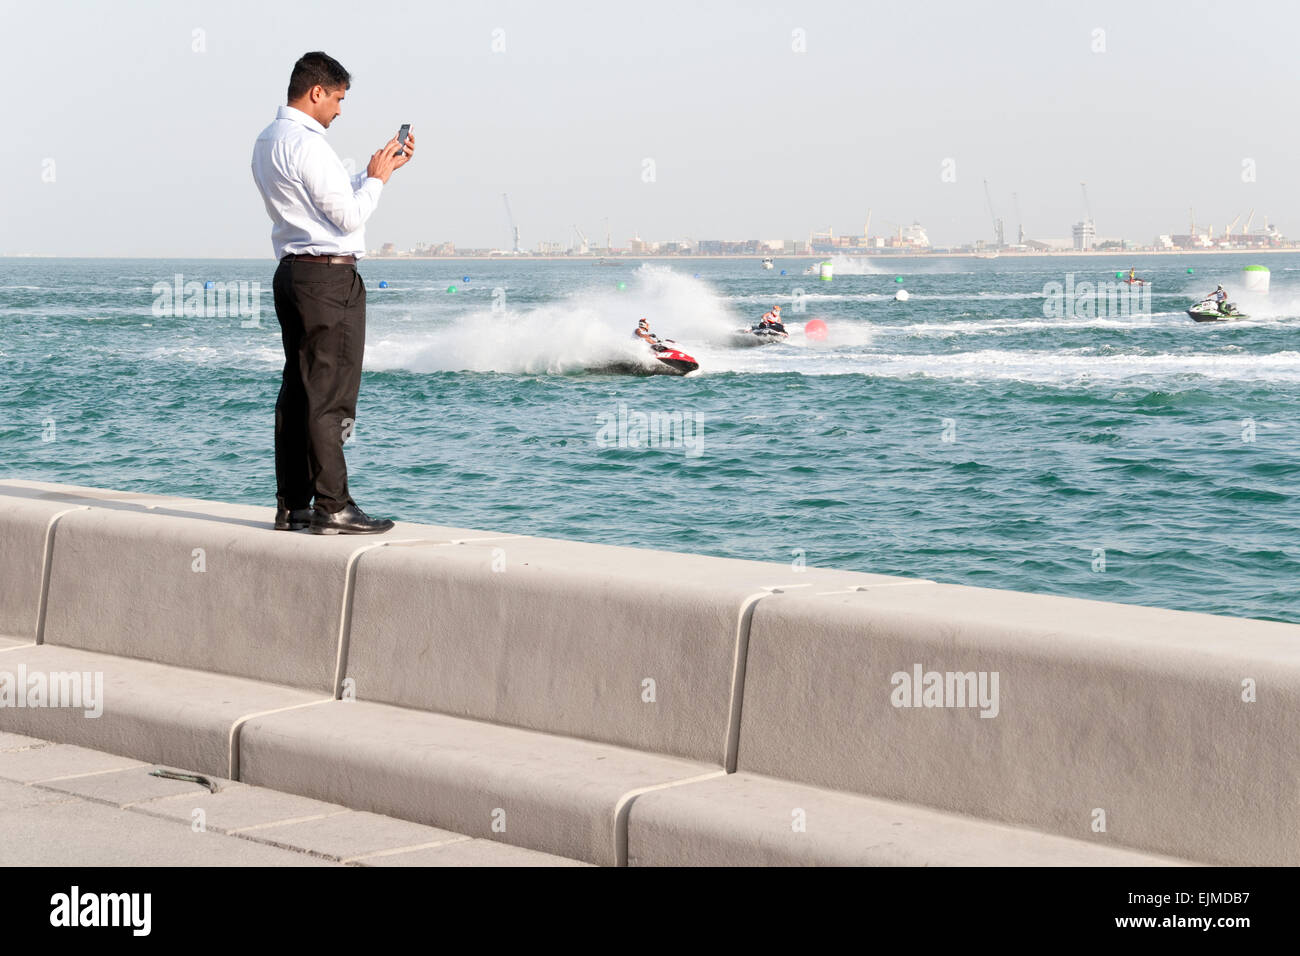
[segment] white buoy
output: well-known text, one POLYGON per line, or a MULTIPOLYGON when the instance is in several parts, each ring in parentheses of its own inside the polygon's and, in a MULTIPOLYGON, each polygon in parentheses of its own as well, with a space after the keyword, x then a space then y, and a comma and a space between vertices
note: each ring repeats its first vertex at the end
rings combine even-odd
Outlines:
POLYGON ((1267 267, 1259 265, 1248 265, 1242 271, 1243 289, 1248 292, 1265 293, 1269 292, 1270 271, 1267 267))
POLYGON ((820 263, 819 272, 820 279, 824 281, 831 281, 833 278, 833 267, 831 261, 824 261, 820 263))
POLYGON ((905 302, 909 300, 910 296, 906 289, 898 289, 895 294, 895 300, 901 302, 905 302))

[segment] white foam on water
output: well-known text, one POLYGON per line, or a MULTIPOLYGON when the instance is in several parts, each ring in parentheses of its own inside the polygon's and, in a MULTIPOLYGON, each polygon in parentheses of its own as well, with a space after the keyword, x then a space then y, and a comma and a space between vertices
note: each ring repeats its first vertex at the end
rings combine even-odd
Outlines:
POLYGON ((1260 293, 1240 292, 1230 296, 1230 300, 1237 306, 1238 310, 1249 315, 1250 319, 1241 321, 1247 323, 1257 320, 1268 321, 1295 319, 1300 318, 1300 291, 1288 289, 1274 289, 1268 293, 1260 293))
POLYGON ((720 355, 702 367, 700 374, 716 372, 796 372, 812 375, 862 374, 890 378, 918 377, 968 380, 973 382, 1014 381, 1071 386, 1136 381, 1170 381, 1188 376, 1227 381, 1255 381, 1273 383, 1300 383, 1300 352, 1288 351, 1261 355, 1252 353, 1128 354, 1098 354, 1092 349, 1048 351, 979 350, 947 354, 921 353, 916 354, 840 352, 812 355, 805 362, 791 361, 790 355, 779 356, 765 350, 751 350, 766 354, 739 357, 720 355))
MULTIPOLYGON (((926 293, 909 290, 910 301, 986 302, 1001 301, 1041 300, 1047 299, 1047 294, 1041 291, 1015 292, 926 293)), ((807 301, 837 301, 852 302, 893 301, 895 290, 906 286, 896 284, 888 293, 862 292, 855 293, 803 291, 800 297, 807 301)), ((785 305, 794 297, 792 292, 757 294, 738 294, 726 296, 728 300, 736 302, 775 303, 785 305)), ((1162 292, 1150 292, 1151 298, 1167 298, 1192 304, 1186 293, 1162 292)), ((1092 301, 1108 302, 1107 296, 1103 295, 1092 301)))
MULTIPOLYGON (((757 303, 761 308, 743 310, 747 313, 756 312, 755 319, 771 305, 780 304, 783 310, 789 308, 793 295, 792 289, 790 293, 742 294, 719 296, 727 301, 741 303, 757 303)), ((799 295, 802 300, 823 302, 840 301, 881 301, 892 300, 893 296, 879 293, 833 293, 811 292, 806 289, 799 295)))
POLYGON ((1175 327, 1190 326, 1191 320, 1182 312, 1155 312, 1150 314, 1105 318, 1070 317, 1066 318, 1044 318, 1036 317, 1007 319, 959 320, 944 322, 922 322, 911 324, 895 324, 875 323, 876 332, 900 336, 939 337, 974 334, 1006 335, 1039 330, 1086 329, 1130 330, 1136 331, 1158 327, 1175 327))
POLYGON ((655 365, 646 348, 632 336, 639 319, 646 316, 652 331, 662 339, 672 339, 688 354, 696 355, 702 343, 725 343, 735 329, 746 323, 702 282, 662 266, 647 264, 634 271, 624 291, 603 287, 579 290, 560 301, 521 310, 475 309, 438 326, 375 336, 367 347, 366 367, 376 369, 404 369, 420 372, 445 371, 474 371, 536 374, 573 372, 627 362, 655 365))
MULTIPOLYGON (((284 362, 284 353, 277 334, 273 344, 248 346, 240 344, 204 345, 166 345, 153 348, 142 356, 149 362, 165 362, 178 361, 201 365, 218 365, 236 367, 255 365, 267 365, 282 366, 284 362)), ((111 350, 112 354, 121 355, 126 354, 119 350, 111 350)), ((157 334, 157 330, 152 330, 149 334, 157 334)), ((142 323, 141 328, 151 327, 142 323)))
MULTIPOLYGON (((914 302, 886 307, 877 312, 887 323, 818 315, 817 302, 867 297, 845 293, 810 293, 807 312, 787 311, 788 342, 749 348, 734 347, 733 331, 754 322, 757 307, 737 306, 748 298, 719 295, 708 283, 662 265, 645 264, 630 274, 622 291, 610 280, 577 288, 561 300, 494 311, 486 301, 450 303, 416 301, 371 317, 365 363, 368 370, 400 369, 415 372, 470 371, 521 374, 563 374, 629 363, 658 368, 651 354, 631 335, 639 317, 646 316, 657 335, 674 341, 702 364, 696 375, 731 373, 863 374, 896 378, 917 376, 978 381, 1015 380, 1063 385, 1201 377, 1212 379, 1293 383, 1300 380, 1297 352, 1243 353, 1234 346, 1231 331, 1242 326, 1267 326, 1300 316, 1300 293, 1237 298, 1251 320, 1209 326, 1193 324, 1180 309, 1146 316, 1044 318, 1036 304, 1021 308, 1027 315, 980 319, 970 316, 949 321, 927 320, 919 309, 916 322, 908 322, 914 302), (1045 350, 979 349, 941 354, 925 348, 923 342, 968 335, 996 337, 1041 332, 1090 329, 1133 332, 1120 353, 1111 347, 1045 350), (1160 331, 1159 348, 1167 348, 1169 331, 1186 326, 1188 352, 1143 351, 1142 330, 1160 331), (806 322, 821 316, 829 332, 825 340, 809 340, 804 333, 806 322), (916 353, 888 347, 912 339, 916 353)), ((191 343, 149 348, 149 359, 213 364, 278 366, 284 362, 276 328, 263 337, 238 335, 218 345, 191 343)), ((1040 298, 1039 293, 1018 293, 1007 297, 1040 298)), ((765 307, 773 297, 755 296, 765 307)))

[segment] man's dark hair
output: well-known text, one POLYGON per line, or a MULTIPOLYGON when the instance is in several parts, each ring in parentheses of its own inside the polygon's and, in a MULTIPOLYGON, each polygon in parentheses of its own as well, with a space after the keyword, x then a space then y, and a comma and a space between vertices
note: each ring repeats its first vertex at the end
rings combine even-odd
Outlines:
POLYGON ((318 51, 304 54, 295 64, 290 79, 288 89, 288 100, 292 102, 308 93, 315 86, 320 84, 328 93, 343 87, 346 91, 350 86, 350 74, 338 61, 324 53, 318 51))

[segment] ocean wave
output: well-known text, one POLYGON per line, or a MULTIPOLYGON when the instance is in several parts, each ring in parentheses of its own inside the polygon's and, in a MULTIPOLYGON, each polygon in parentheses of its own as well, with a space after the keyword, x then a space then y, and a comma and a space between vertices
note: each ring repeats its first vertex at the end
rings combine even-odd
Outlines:
POLYGON ((794 371, 809 375, 835 375, 856 374, 890 378, 925 377, 974 381, 1015 381, 1083 387, 1095 383, 1115 384, 1133 381, 1161 382, 1185 378, 1266 383, 1300 383, 1300 352, 1286 351, 1268 354, 1212 353, 1098 354, 1092 349, 1029 351, 988 349, 945 354, 923 353, 833 353, 816 355, 807 361, 793 365, 788 358, 771 355, 739 358, 700 355, 702 375, 714 372, 768 373, 794 371))

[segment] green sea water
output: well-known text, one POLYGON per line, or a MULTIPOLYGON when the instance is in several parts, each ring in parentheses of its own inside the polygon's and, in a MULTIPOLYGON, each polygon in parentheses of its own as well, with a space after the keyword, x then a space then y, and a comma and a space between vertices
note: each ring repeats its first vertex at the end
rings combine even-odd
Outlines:
MULTIPOLYGON (((838 260, 831 283, 802 274, 807 262, 782 258, 767 272, 754 260, 689 260, 594 266, 590 261, 364 261, 369 300, 366 366, 354 434, 347 444, 353 496, 372 515, 492 530, 929 578, 940 581, 1291 621, 1300 614, 1300 255, 1269 255, 1271 292, 1252 296, 1240 292, 1243 256, 838 260), (629 334, 641 315, 702 363, 689 377, 600 374, 610 363, 643 358, 629 334), (736 348, 729 332, 782 303, 792 334, 788 344, 736 348), (1251 319, 1198 326, 1182 311, 1221 281, 1251 319), (1127 311, 1086 288, 1134 265, 1150 284, 1127 311), (827 324, 824 341, 803 334, 812 318, 827 324)), ((0 259, 0 475, 273 506, 273 411, 283 359, 271 295, 272 261, 242 261, 0 259), (224 315, 183 291, 186 283, 246 284, 224 315), (181 302, 164 293, 180 276, 181 302)))

